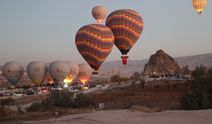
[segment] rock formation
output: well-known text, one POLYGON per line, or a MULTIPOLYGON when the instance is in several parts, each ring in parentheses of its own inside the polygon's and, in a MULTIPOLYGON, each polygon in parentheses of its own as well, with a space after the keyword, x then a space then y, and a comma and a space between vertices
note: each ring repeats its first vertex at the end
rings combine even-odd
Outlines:
POLYGON ((145 64, 144 70, 144 74, 147 75, 165 75, 176 74, 180 73, 180 67, 176 61, 170 56, 162 50, 158 50, 155 54, 151 55, 149 60, 147 64, 145 64))

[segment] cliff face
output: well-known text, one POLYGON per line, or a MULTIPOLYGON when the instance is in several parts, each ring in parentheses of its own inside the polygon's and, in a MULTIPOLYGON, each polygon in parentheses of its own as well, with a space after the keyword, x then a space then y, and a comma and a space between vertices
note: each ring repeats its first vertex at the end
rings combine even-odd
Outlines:
POLYGON ((144 73, 145 75, 154 74, 170 74, 179 73, 180 71, 180 67, 176 61, 170 56, 162 50, 158 50, 155 54, 151 55, 149 60, 147 64, 146 63, 144 69, 144 73))

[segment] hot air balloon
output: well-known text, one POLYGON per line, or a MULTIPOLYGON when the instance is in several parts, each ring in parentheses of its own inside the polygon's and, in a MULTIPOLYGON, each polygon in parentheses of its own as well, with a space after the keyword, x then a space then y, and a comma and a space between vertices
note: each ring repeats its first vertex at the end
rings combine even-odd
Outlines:
POLYGON ((106 22, 106 26, 108 26, 112 31, 115 37, 115 41, 114 42, 117 47, 120 51, 122 55, 122 62, 123 64, 127 64, 127 58, 128 58, 127 54, 139 38, 140 37, 143 30, 144 25, 143 20, 139 13, 133 10, 127 9, 123 9, 121 10, 117 10, 113 12, 107 17, 106 22))
POLYGON ((106 26, 99 24, 89 24, 91 25, 86 25, 79 29, 76 35, 75 40, 76 45, 78 50, 87 63, 95 70, 96 70, 95 74, 96 74, 99 68, 111 51, 113 47, 114 43, 114 36, 111 30, 106 26))
POLYGON ((54 81, 53 80, 50 74, 49 73, 49 67, 50 63, 48 63, 46 64, 47 70, 47 72, 46 77, 44 81, 45 83, 49 84, 53 84, 54 81))
POLYGON ((49 84, 53 84, 54 81, 53 80, 48 71, 47 73, 47 77, 46 75, 45 82, 47 82, 49 84))
POLYGON ((97 6, 92 9, 92 14, 93 16, 96 20, 98 24, 101 24, 105 18, 107 14, 107 8, 103 6, 97 6))
POLYGON ((9 62, 5 64, 2 68, 2 72, 5 77, 12 85, 16 85, 21 79, 23 77, 24 71, 24 67, 17 62, 9 62))
POLYGON ((88 64, 84 63, 80 64, 79 65, 79 71, 78 78, 85 86, 85 84, 90 78, 92 74, 92 70, 88 64))
POLYGON ((37 61, 32 61, 34 62, 29 63, 27 67, 27 73, 29 77, 32 81, 34 83, 38 85, 42 83, 45 79, 47 74, 47 67, 45 63, 37 61))
POLYGON ((199 15, 201 15, 201 14, 205 8, 207 4, 207 0, 192 0, 192 4, 194 9, 196 10, 199 15))
POLYGON ((55 83, 62 83, 65 78, 67 77, 70 72, 70 67, 68 63, 61 61, 55 61, 51 63, 50 62, 49 69, 49 73, 52 78, 53 79, 55 83))
POLYGON ((68 63, 70 67, 70 71, 68 75, 64 80, 65 83, 71 83, 77 76, 79 72, 79 68, 78 64, 76 64, 72 62, 66 62, 68 63))
POLYGON ((2 74, 2 65, 0 65, 0 74, 2 74))

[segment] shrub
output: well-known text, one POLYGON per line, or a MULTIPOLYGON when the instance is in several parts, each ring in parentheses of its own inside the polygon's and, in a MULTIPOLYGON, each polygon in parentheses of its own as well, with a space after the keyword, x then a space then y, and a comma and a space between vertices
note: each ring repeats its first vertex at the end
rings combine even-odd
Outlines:
POLYGON ((10 107, 8 106, 13 105, 15 104, 15 100, 12 98, 10 97, 6 99, 1 99, 0 102, 1 107, 4 108, 6 106, 10 107))
POLYGON ((115 75, 111 77, 110 80, 112 82, 119 82, 121 77, 119 76, 121 75, 115 75))
POLYGON ((35 112, 43 110, 41 109, 43 108, 41 103, 37 102, 33 103, 26 109, 28 112, 35 112))
POLYGON ((0 108, 0 118, 6 116, 6 113, 4 108, 0 108))
POLYGON ((121 82, 125 82, 129 80, 129 78, 123 77, 122 77, 119 75, 113 75, 110 79, 111 82, 119 83, 120 85, 121 82))
POLYGON ((72 97, 73 97, 73 93, 68 91, 69 90, 61 90, 63 91, 58 91, 52 92, 49 98, 49 101, 52 102, 53 105, 57 107, 70 107, 73 100, 72 97))
POLYGON ((139 72, 135 72, 131 75, 130 79, 137 81, 140 79, 141 75, 139 72))
POLYGON ((90 85, 89 83, 89 88, 93 88, 96 87, 96 84, 92 83, 90 85))
POLYGON ((77 94, 76 98, 73 104, 75 106, 73 107, 80 108, 84 108, 92 106, 94 106, 94 104, 89 97, 84 94, 77 94))
POLYGON ((33 103, 28 109, 27 107, 27 111, 32 112, 40 111, 44 111, 54 108, 52 107, 69 108, 83 108, 91 106, 93 106, 93 102, 91 101, 89 97, 83 94, 77 94, 75 98, 73 93, 68 91, 69 90, 64 90, 62 91, 55 91, 51 93, 48 97, 40 102, 33 103))
POLYGON ((191 93, 188 92, 183 95, 180 101, 180 102, 182 109, 188 109, 190 110, 195 109, 208 109, 212 108, 212 68, 210 69, 208 69, 203 66, 199 66, 193 71, 192 75, 192 79, 190 83, 191 87, 191 93))

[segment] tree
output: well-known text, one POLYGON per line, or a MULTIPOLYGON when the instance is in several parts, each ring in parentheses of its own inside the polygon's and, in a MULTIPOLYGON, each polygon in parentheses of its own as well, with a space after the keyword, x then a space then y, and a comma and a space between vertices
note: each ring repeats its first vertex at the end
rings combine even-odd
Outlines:
POLYGON ((10 97, 6 99, 1 99, 0 102, 1 107, 4 108, 6 106, 9 108, 10 105, 14 105, 16 101, 12 98, 10 97))
POLYGON ((111 82, 119 82, 120 79, 120 75, 113 75, 110 79, 111 82))
POLYGON ((121 82, 125 82, 129 80, 129 79, 125 77, 121 77, 120 75, 115 75, 111 77, 110 80, 112 82, 118 82, 120 85, 121 82))
POLYGON ((131 85, 134 85, 138 80, 143 88, 144 87, 144 83, 145 83, 143 79, 141 78, 141 74, 138 72, 134 72, 130 78, 133 82, 132 83, 131 85))
POLYGON ((192 79, 190 83, 191 87, 191 93, 187 92, 184 95, 181 100, 181 105, 183 109, 205 109, 212 108, 212 68, 208 69, 207 68, 203 66, 198 66, 192 73, 192 79))

